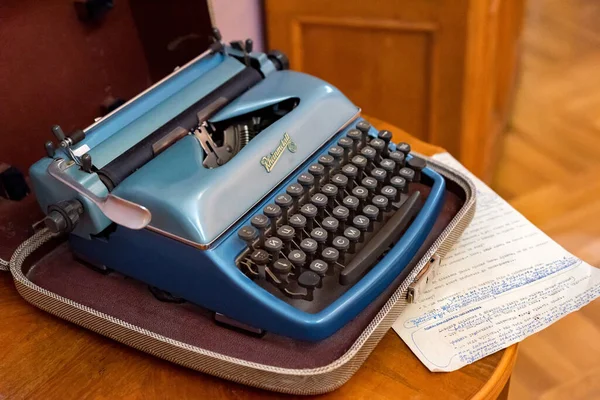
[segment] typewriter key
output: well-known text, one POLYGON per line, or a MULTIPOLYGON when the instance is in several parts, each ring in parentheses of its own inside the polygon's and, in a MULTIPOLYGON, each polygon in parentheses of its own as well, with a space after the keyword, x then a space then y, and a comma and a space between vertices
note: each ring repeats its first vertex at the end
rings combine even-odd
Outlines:
POLYGON ((341 164, 342 160, 344 156, 344 149, 339 146, 333 146, 328 150, 328 154, 334 158, 334 161, 333 170, 336 171, 338 170, 341 164))
POLYGON ((310 197, 310 194, 311 190, 315 183, 315 177, 311 174, 307 172, 303 173, 298 176, 298 183, 303 187, 304 193, 304 198, 303 202, 306 203, 310 197))
POLYGON ((353 220, 353 225, 361 232, 359 240, 362 243, 364 239, 364 233, 368 231, 370 224, 370 219, 363 215, 357 215, 353 220))
POLYGON ((282 225, 277 231, 277 236, 283 241, 284 247, 284 252, 288 252, 291 251, 291 243, 294 238, 296 233, 294 228, 292 226, 286 225, 282 225))
POLYGON ((325 208, 328 204, 328 200, 327 196, 322 193, 317 193, 311 197, 311 202, 317 209, 317 213, 320 219, 324 218, 324 214, 325 208))
POLYGON ((310 165, 308 170, 310 174, 312 174, 315 178, 315 192, 320 192, 323 181, 323 178, 325 174, 325 168, 323 165, 319 164, 313 164, 311 165, 310 165))
POLYGON ((397 189, 398 192, 395 201, 399 201, 400 199, 400 193, 407 193, 408 191, 408 187, 405 179, 399 176, 395 176, 390 179, 390 185, 397 189))
POLYGON ((294 210, 297 212, 299 209, 299 199, 302 195, 304 191, 304 190, 301 185, 295 183, 290 185, 286 188, 286 193, 291 196, 293 200, 294 210))
POLYGON ((318 249, 318 244, 314 239, 310 238, 305 238, 300 244, 300 248, 306 255, 306 261, 310 263, 313 260, 314 256, 318 249))
POLYGON ((367 137, 371 126, 369 122, 362 120, 364 121, 361 121, 356 124, 356 128, 362 133, 362 144, 363 148, 366 145, 367 141, 367 137))
POLYGON ((396 163, 392 160, 388 158, 385 158, 381 160, 380 164, 380 168, 384 169, 386 171, 388 180, 393 176, 394 172, 396 169, 396 163))
POLYGON ((407 166, 414 170, 414 177, 413 181, 416 182, 420 182, 421 180, 421 172, 426 166, 427 165, 425 160, 420 158, 413 157, 407 162, 407 166))
POLYGON ((289 260, 294 266, 297 269, 296 274, 297 275, 299 274, 299 270, 306 262, 306 255, 303 251, 299 250, 293 250, 289 253, 288 258, 289 260))
POLYGON ((281 279, 282 280, 287 281, 287 276, 290 274, 292 269, 292 265, 290 261, 284 258, 280 258, 274 262, 273 265, 273 270, 277 277, 281 279))
POLYGON ((273 236, 265 240, 265 250, 271 255, 272 259, 272 260, 276 260, 278 257, 279 253, 282 249, 283 247, 283 243, 281 239, 275 236, 273 236))
POLYGON ((335 263, 336 263, 339 257, 339 251, 336 249, 332 247, 328 247, 323 250, 321 254, 321 258, 328 263, 329 267, 329 271, 328 269, 329 274, 332 274, 334 270, 335 263))
POLYGON ((371 175, 377 182, 377 188, 381 188, 384 184, 387 177, 387 173, 384 169, 380 168, 375 168, 371 170, 371 175))
POLYGON ((388 185, 389 186, 384 186, 381 190, 381 195, 382 195, 388 199, 388 210, 389 212, 389 207, 393 201, 396 201, 396 196, 397 198, 398 193, 397 189, 393 187, 388 185))
POLYGON ((382 140, 378 138, 374 138, 369 142, 369 146, 373 148, 374 149, 376 153, 375 160, 376 161, 378 162, 383 155, 384 150, 386 146, 385 142, 382 140))
POLYGON ((309 203, 302 206, 300 210, 300 213, 305 217, 306 221, 306 228, 309 232, 313 229, 314 221, 315 216, 316 217, 317 213, 317 209, 315 205, 309 203))
POLYGON ((352 195, 356 197, 359 201, 359 205, 358 207, 360 208, 364 206, 368 197, 368 191, 365 187, 361 186, 356 186, 352 191, 352 195))
POLYGON ((321 192, 325 194, 327 196, 328 200, 328 206, 332 209, 335 205, 335 199, 337 195, 338 191, 338 187, 332 184, 328 183, 324 185, 323 185, 321 189, 321 192))
POLYGON ((409 154, 411 150, 411 146, 407 143, 403 142, 401 142, 396 145, 397 152, 398 151, 404 154, 405 156, 409 154))
POLYGON ((349 216, 349 209, 344 206, 337 206, 333 211, 332 213, 333 217, 337 219, 339 222, 340 228, 339 228, 342 232, 345 228, 345 224, 349 216))
POLYGON ((361 185, 367 189, 369 193, 369 198, 373 196, 376 190, 378 182, 372 177, 366 177, 361 181, 361 185))
POLYGON ((400 168, 404 166, 405 158, 404 154, 398 151, 394 151, 389 153, 389 158, 395 162, 395 168, 393 172, 394 175, 398 175, 397 174, 400 168))
POLYGON ((336 232, 338 231, 339 227, 339 222, 336 218, 332 217, 327 217, 322 220, 321 224, 324 229, 328 232, 327 243, 330 244, 336 232))
POLYGON ((383 212, 388 211, 389 202, 387 198, 381 195, 377 195, 373 197, 372 202, 380 211, 378 220, 382 222, 383 212))
POLYGON ((302 240, 303 238, 303 233, 305 226, 306 228, 307 221, 305 217, 303 215, 299 214, 295 214, 290 217, 289 222, 290 226, 294 228, 295 230, 295 238, 298 242, 302 240))
POLYGON ((338 146, 340 147, 344 150, 343 159, 343 164, 347 164, 349 159, 350 153, 353 147, 353 140, 347 137, 343 137, 338 140, 338 146))
POLYGON ((249 251, 253 251, 253 243, 255 239, 259 236, 259 232, 258 231, 255 227, 251 226, 244 226, 238 230, 238 237, 244 241, 247 245, 249 251))
POLYGON ((353 219, 359 206, 359 201, 357 197, 353 196, 346 196, 343 200, 342 204, 345 207, 349 210, 349 214, 348 219, 353 219))
POLYGON ((291 196, 289 194, 285 193, 283 194, 279 194, 275 199, 275 204, 276 204, 281 208, 282 212, 282 224, 284 225, 288 224, 289 210, 293 204, 293 200, 291 196))
POLYGON ((361 147, 362 141, 362 133, 357 129, 352 129, 347 132, 347 137, 350 138, 353 142, 352 152, 355 156, 357 154, 360 147, 361 147))
POLYGON ((403 178, 408 182, 413 182, 415 177, 415 171, 407 167, 402 167, 404 168, 400 169, 398 175, 403 178))
POLYGON ((270 220, 271 227, 271 231, 270 231, 272 236, 276 235, 277 227, 277 222, 278 218, 282 215, 282 212, 281 207, 275 204, 268 204, 268 205, 264 207, 263 212, 270 220))
POLYGON ((299 275, 298 281, 298 285, 306 289, 307 293, 305 300, 309 301, 313 301, 313 294, 314 290, 320 283, 321 279, 319 275, 312 271, 306 270, 299 275))
POLYGON ((316 228, 311 231, 310 235, 312 239, 316 241, 318 245, 317 252, 320 252, 325 246, 326 241, 328 237, 328 234, 326 230, 322 228, 316 228))
POLYGON ((358 169, 355 165, 351 164, 347 164, 342 167, 342 174, 346 176, 347 177, 349 181, 348 188, 350 191, 355 185, 356 179, 358 175, 358 169))
POLYGON ((349 240, 350 244, 349 248, 349 252, 354 253, 355 251, 355 246, 356 244, 359 240, 361 236, 361 232, 356 228, 351 226, 351 227, 346 228, 344 232, 344 236, 349 240))
POLYGON ((258 215, 253 216, 251 220, 251 225, 257 229, 259 233, 259 247, 260 247, 264 246, 265 234, 265 230, 266 228, 269 224, 269 220, 265 215, 261 214, 256 214, 258 215))
POLYGON ((385 146, 382 154, 383 154, 384 157, 387 157, 389 153, 389 144, 392 138, 392 134, 390 131, 386 130, 380 130, 377 137, 385 142, 385 146))
POLYGON ((257 249, 251 254, 250 259, 256 264, 260 266, 266 265, 269 259, 269 255, 265 250, 261 249, 257 249))
POLYGON ((364 156, 360 155, 356 155, 351 159, 352 164, 356 166, 357 168, 357 181, 358 181, 362 180, 365 169, 367 165, 368 161, 364 156))
POLYGON ((312 271, 317 274, 321 278, 317 287, 322 287, 322 277, 323 277, 327 274, 328 268, 328 264, 322 260, 318 259, 314 259, 311 263, 309 267, 310 271, 312 271))
POLYGON ((367 159, 367 164, 365 168, 365 171, 369 172, 373 168, 377 153, 373 148, 369 146, 366 146, 361 149, 361 155, 367 159))
POLYGON ((325 181, 329 180, 331 173, 331 171, 334 165, 335 160, 334 159, 331 155, 321 155, 318 159, 319 164, 323 165, 325 169, 324 180, 325 181))
POLYGON ((369 204, 364 207, 362 211, 363 213, 371 222, 368 228, 368 232, 372 232, 373 228, 374 222, 378 220, 379 212, 380 214, 379 209, 375 206, 371 204, 369 204))
POLYGON ((342 201, 344 196, 344 191, 348 184, 348 179, 345 175, 341 174, 336 174, 331 178, 331 182, 338 188, 338 196, 337 196, 339 201, 342 201))
POLYGON ((348 249, 350 245, 350 243, 349 239, 344 236, 338 236, 333 239, 332 244, 333 248, 335 248, 339 253, 339 257, 342 261, 343 262, 345 254, 348 249))

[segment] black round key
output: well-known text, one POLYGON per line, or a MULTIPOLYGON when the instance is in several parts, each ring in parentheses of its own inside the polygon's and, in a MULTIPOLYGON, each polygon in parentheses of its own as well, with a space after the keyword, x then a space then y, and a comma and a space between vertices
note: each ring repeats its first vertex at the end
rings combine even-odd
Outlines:
POLYGON ((296 234, 295 230, 296 229, 291 226, 287 225, 283 225, 277 229, 277 236, 283 241, 285 248, 285 250, 289 252, 291 249, 291 242, 294 238, 296 234))
POLYGON ((300 184, 295 183, 290 185, 286 188, 286 193, 292 197, 295 210, 298 210, 298 205, 299 199, 302 195, 304 193, 304 189, 303 188, 300 184))
POLYGON ((369 146, 370 146, 377 152, 376 161, 378 160, 380 156, 383 156, 384 148, 385 150, 386 145, 384 141, 378 138, 374 138, 369 142, 369 146))
POLYGON ((307 260, 308 262, 312 261, 313 257, 316 252, 318 248, 318 244, 314 239, 310 238, 306 238, 301 241, 300 245, 300 249, 307 255, 307 260))
POLYGON ((371 171, 370 175, 378 182, 378 186, 381 187, 381 184, 385 182, 387 175, 387 173, 384 169, 380 168, 373 168, 371 171))
POLYGON ((328 237, 330 243, 332 238, 333 240, 333 235, 338 231, 339 227, 339 222, 336 218, 332 217, 327 217, 322 220, 321 224, 322 226, 329 234, 328 237))
POLYGON ((285 224, 284 225, 288 223, 288 212, 290 208, 291 208, 293 204, 293 200, 291 196, 287 193, 283 193, 278 195, 275 197, 275 204, 279 206, 282 210, 282 224, 285 224))
POLYGON ((381 168, 385 170, 388 178, 392 176, 394 173, 396 169, 396 162, 388 158, 385 158, 380 161, 379 166, 381 168))
POLYGON ((349 182, 349 189, 351 189, 355 186, 355 182, 358 175, 358 169, 355 165, 351 164, 347 164, 342 167, 342 174, 346 176, 348 178, 349 182))
POLYGON ((344 236, 350 241, 350 245, 349 250, 352 254, 355 250, 355 244, 360 240, 361 236, 361 232, 356 228, 352 226, 349 227, 344 230, 344 236))
POLYGON ((313 175, 315 178, 315 185, 316 191, 320 191, 322 179, 325 174, 325 168, 322 164, 314 163, 316 164, 311 164, 308 169, 309 173, 313 175))
POLYGON ((394 152, 390 152, 389 157, 391 160, 395 162, 395 166, 394 175, 396 175, 397 174, 399 169, 404 166, 405 160, 405 156, 402 152, 396 151, 392 151, 394 152))
POLYGON ((365 157, 368 161, 373 162, 374 162, 377 154, 376 150, 372 147, 370 146, 366 146, 361 149, 361 155, 365 157))
POLYGON ((322 278, 316 273, 310 270, 306 270, 301 273, 297 281, 299 286, 306 288, 309 292, 309 296, 312 300, 312 290, 318 286, 322 278))
POLYGON ((367 167, 368 161, 364 156, 360 155, 357 155, 352 158, 351 162, 356 166, 358 170, 357 175, 358 180, 360 181, 363 177, 363 173, 367 167))
POLYGON ((316 217, 318 211, 315 205, 309 203, 304 205, 300 208, 300 213, 305 217, 307 222, 306 227, 310 232, 311 229, 312 231, 314 218, 316 217))
POLYGON ((249 250, 252 250, 253 246, 252 244, 255 239, 259 236, 259 233, 257 229, 253 226, 252 226, 246 225, 248 226, 244 226, 238 230, 238 237, 244 241, 247 245, 249 250))
POLYGON ((257 229, 259 233, 259 245, 261 248, 264 244, 264 233, 266 228, 269 224, 269 218, 262 214, 257 214, 251 218, 251 225, 257 229))
POLYGON ((303 266, 306 262, 306 255, 303 251, 299 250, 293 250, 289 253, 288 257, 289 261, 297 268, 299 268, 303 266))
POLYGON ((364 120, 359 122, 356 125, 356 129, 357 129, 363 133, 362 144, 364 146, 366 145, 367 139, 368 134, 371 128, 371 124, 364 120))
POLYGON ((344 255, 348 249, 350 245, 350 243, 349 239, 344 236, 338 236, 333 239, 332 243, 332 247, 338 250, 341 259, 343 260, 344 255))
POLYGON ((328 197, 328 203, 330 208, 333 208, 335 204, 335 197, 336 197, 338 193, 338 187, 334 185, 329 183, 322 186, 321 191, 323 193, 328 197))
POLYGON ((338 140, 338 146, 342 148, 344 151, 343 162, 345 165, 348 161, 350 152, 352 151, 354 143, 353 143, 352 139, 351 139, 347 137, 343 137, 338 140))
POLYGON ((369 192, 368 191, 365 187, 361 186, 356 186, 352 191, 352 195, 356 197, 359 201, 359 207, 363 206, 365 203, 368 197, 369 192))
POLYGON ((334 158, 335 162, 335 164, 334 169, 337 170, 340 165, 342 160, 344 156, 344 149, 339 146, 333 146, 328 150, 328 154, 334 158))
POLYGON ((353 142, 353 153, 356 154, 361 144, 362 140, 362 132, 357 129, 352 129, 347 132, 347 137, 351 139, 353 142))
POLYGON ((334 185, 338 187, 338 199, 341 201, 343 197, 345 188, 348 186, 348 181, 349 183, 348 177, 342 174, 335 174, 331 179, 331 181, 334 185))
POLYGON ((283 247, 283 243, 281 239, 275 236, 273 236, 268 238, 265 240, 265 244, 264 246, 266 251, 270 253, 272 256, 273 260, 277 259, 278 257, 279 252, 281 251, 283 247))
POLYGON ((388 185, 386 185, 381 189, 380 193, 388 199, 389 204, 391 204, 391 202, 396 201, 397 196, 398 198, 398 193, 397 189, 392 186, 388 185))
POLYGON ((299 184, 303 187, 305 195, 304 203, 305 202, 307 202, 309 197, 311 188, 314 186, 315 182, 315 177, 311 174, 307 172, 304 172, 299 175, 297 180, 299 184))
POLYGON ((317 193, 311 197, 311 203, 317 207, 317 212, 320 218, 324 218, 324 211, 328 203, 328 197, 322 193, 317 193))
POLYGON ((261 249, 257 249, 251 254, 250 259, 255 263, 258 265, 266 265, 269 259, 269 255, 266 250, 261 249))
POLYGON ((386 157, 388 156, 389 152, 389 144, 391 141, 392 137, 392 133, 388 130, 380 130, 377 137, 385 142, 384 155, 386 157))
POLYGON ((401 142, 396 145, 396 150, 399 151, 405 155, 405 156, 409 154, 411 150, 411 146, 407 143, 403 142, 401 142))
POLYGON ((415 177, 415 171, 407 167, 404 167, 399 170, 398 175, 403 178, 408 182, 413 182, 415 177))
POLYGON ((395 201, 399 201, 400 193, 406 193, 408 188, 407 184, 405 179, 399 176, 395 176, 390 179, 390 185, 398 190, 398 195, 395 201))
POLYGON ((354 227, 355 227, 361 232, 360 241, 361 243, 364 239, 364 232, 367 232, 370 226, 370 219, 367 217, 363 215, 358 215, 354 217, 353 222, 354 227))
POLYGON ((376 189, 378 184, 377 180, 372 177, 365 177, 361 182, 361 186, 365 187, 370 193, 374 193, 376 189))
POLYGON ((321 253, 321 258, 329 264, 329 273, 333 272, 333 270, 332 269, 339 258, 339 251, 336 249, 332 247, 326 247, 321 253))
POLYGON ((270 219, 271 223, 271 235, 275 235, 275 233, 277 229, 277 220, 282 214, 282 212, 281 207, 275 204, 268 204, 268 205, 264 207, 263 211, 264 215, 268 217, 270 219))
POLYGON ((299 214, 293 214, 289 219, 289 225, 295 229, 295 236, 298 241, 302 240, 303 236, 303 230, 305 227, 307 223, 306 219, 303 215, 299 214))
POLYGON ((382 216, 382 212, 386 211, 388 208, 389 202, 387 198, 381 195, 377 195, 373 197, 372 202, 375 206, 379 208, 380 212, 379 216, 381 221, 382 216))
POLYGON ((369 204, 364 207, 362 211, 363 215, 367 217, 371 222, 369 226, 368 230, 370 233, 373 229, 373 223, 378 220, 380 212, 378 208, 375 206, 371 204, 369 204))
POLYGON ((345 229, 345 222, 346 222, 348 218, 350 213, 348 209, 344 206, 337 206, 332 212, 333 217, 337 219, 340 223, 340 228, 341 230, 345 229))
POLYGON ((411 167, 410 168, 415 171, 414 182, 420 182, 421 180, 421 172, 427 165, 426 161, 424 159, 415 157, 413 156, 407 163, 407 167, 411 167))
POLYGON ((328 265, 325 261, 318 259, 314 259, 311 263, 309 267, 310 271, 314 272, 321 277, 322 277, 327 274, 328 269, 328 265))
POLYGON ((349 210, 349 218, 351 219, 354 217, 355 213, 358 208, 360 204, 360 203, 357 197, 353 196, 346 196, 343 200, 342 204, 345 207, 349 210))
POLYGON ((314 228, 311 232, 311 238, 315 240, 318 244, 321 244, 326 242, 328 236, 328 232, 325 229, 321 228, 314 228))
POLYGON ((273 269, 276 275, 281 276, 279 277, 285 276, 291 272, 292 266, 291 262, 288 260, 284 258, 278 258, 273 264, 273 269))
POLYGON ((323 165, 325 170, 325 180, 329 180, 330 172, 335 162, 334 158, 330 155, 326 154, 327 155, 321 155, 318 159, 319 164, 323 165))

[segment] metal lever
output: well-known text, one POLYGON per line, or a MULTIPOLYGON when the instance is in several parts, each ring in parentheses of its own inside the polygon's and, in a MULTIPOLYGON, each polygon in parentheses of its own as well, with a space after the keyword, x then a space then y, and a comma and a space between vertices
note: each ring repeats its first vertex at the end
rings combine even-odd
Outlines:
POLYGON ((213 168, 223 165, 231 158, 231 154, 223 147, 217 147, 207 130, 206 123, 202 123, 194 132, 194 136, 196 137, 206 154, 206 158, 204 164, 206 167, 213 168))
POLYGON ((59 181, 90 200, 102 211, 107 218, 117 224, 130 229, 141 229, 147 226, 151 220, 151 214, 149 210, 142 206, 114 195, 110 194, 103 198, 96 195, 82 185, 65 172, 67 166, 65 160, 61 159, 57 159, 52 161, 47 170, 50 175, 59 181))

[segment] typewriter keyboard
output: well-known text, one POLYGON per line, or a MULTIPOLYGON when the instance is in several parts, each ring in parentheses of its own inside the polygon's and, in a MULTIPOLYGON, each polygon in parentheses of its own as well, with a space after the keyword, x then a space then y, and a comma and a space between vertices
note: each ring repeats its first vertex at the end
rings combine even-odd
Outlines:
POLYGON ((383 129, 375 136, 369 135, 371 125, 362 120, 322 154, 317 161, 301 171, 296 180, 275 196, 273 201, 252 217, 249 224, 238 229, 238 236, 247 243, 247 248, 238 259, 237 265, 244 273, 263 287, 282 299, 312 301, 319 296, 328 304, 367 273, 399 239, 422 205, 421 192, 409 189, 411 185, 421 181, 421 171, 426 165, 425 160, 408 155, 412 149, 407 143, 391 144, 392 133, 383 129))

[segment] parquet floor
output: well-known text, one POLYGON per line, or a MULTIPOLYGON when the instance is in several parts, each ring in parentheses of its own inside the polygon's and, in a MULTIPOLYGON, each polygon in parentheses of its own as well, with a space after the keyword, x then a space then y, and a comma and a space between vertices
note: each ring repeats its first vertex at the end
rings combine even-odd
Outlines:
MULTIPOLYGON (((526 21, 523 34, 522 72, 510 128, 503 140, 501 155, 492 186, 528 218, 571 252, 593 265, 600 267, 600 0, 528 0, 526 21)), ((549 328, 525 340, 521 345, 509 392, 510 400, 600 399, 600 299, 564 318, 549 328)))

